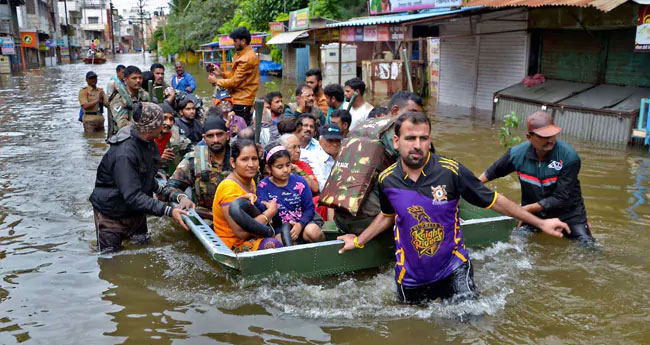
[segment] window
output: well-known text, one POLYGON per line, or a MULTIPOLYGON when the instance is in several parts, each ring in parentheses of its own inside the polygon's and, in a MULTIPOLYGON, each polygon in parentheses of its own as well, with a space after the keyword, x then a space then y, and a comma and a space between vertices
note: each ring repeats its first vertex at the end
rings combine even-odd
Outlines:
POLYGON ((98 24, 99 22, 99 17, 88 17, 88 24, 98 24))
POLYGON ((36 0, 25 0, 26 9, 26 13, 29 14, 36 14, 35 7, 35 5, 34 1, 36 0))

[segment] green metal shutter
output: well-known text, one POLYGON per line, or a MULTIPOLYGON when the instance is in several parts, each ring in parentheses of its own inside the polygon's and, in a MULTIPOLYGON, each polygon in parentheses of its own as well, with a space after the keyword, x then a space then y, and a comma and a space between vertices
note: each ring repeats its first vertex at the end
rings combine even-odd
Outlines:
POLYGON ((639 86, 650 86, 650 53, 642 53, 634 52, 634 45, 636 32, 634 28, 633 29, 621 30, 611 32, 609 42, 609 49, 607 61, 606 76, 606 83, 610 84, 639 86))
POLYGON ((598 79, 599 63, 601 47, 601 40, 599 35, 592 36, 583 31, 579 31, 563 30, 563 31, 544 32, 541 57, 541 71, 547 78, 590 83, 596 83, 598 79))

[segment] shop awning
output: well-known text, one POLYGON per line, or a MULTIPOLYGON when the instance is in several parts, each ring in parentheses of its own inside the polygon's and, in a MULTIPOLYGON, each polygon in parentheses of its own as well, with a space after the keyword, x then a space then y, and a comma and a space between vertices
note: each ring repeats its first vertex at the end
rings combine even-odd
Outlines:
POLYGON ((406 14, 388 15, 365 17, 353 19, 347 21, 335 23, 327 24, 326 27, 337 27, 360 26, 365 26, 383 24, 396 24, 441 16, 443 16, 465 12, 480 9, 480 6, 474 6, 470 7, 465 7, 452 10, 448 8, 433 9, 414 14, 406 14))
MULTIPOLYGON (((279 33, 268 41, 267 40, 267 45, 272 45, 287 44, 291 43, 302 36, 302 35, 307 33, 310 30, 302 30, 298 31, 285 32, 279 33)), ((307 38, 307 35, 303 36, 307 38)))
POLYGON ((569 6, 586 7, 591 6, 605 12, 608 12, 629 0, 470 0, 468 4, 472 6, 501 7, 513 7, 517 6, 526 7, 557 6, 569 6))

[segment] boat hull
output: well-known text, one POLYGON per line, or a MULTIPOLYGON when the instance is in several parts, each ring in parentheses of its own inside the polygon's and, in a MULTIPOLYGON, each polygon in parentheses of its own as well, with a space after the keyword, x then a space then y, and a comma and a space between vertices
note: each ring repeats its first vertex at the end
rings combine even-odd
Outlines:
MULTIPOLYGON (((343 254, 337 253, 344 242, 335 239, 340 234, 332 222, 327 222, 324 230, 327 241, 295 246, 235 254, 225 246, 211 228, 201 221, 196 219, 199 215, 191 216, 190 228, 210 254, 211 258, 225 268, 248 281, 253 281, 275 273, 314 277, 324 276, 384 266, 395 261, 395 245, 392 231, 386 231, 365 245, 363 249, 349 251, 343 254)), ((500 216, 494 211, 478 208, 463 202, 460 211, 461 223, 465 244, 469 247, 479 247, 502 241, 507 241, 516 222, 513 218, 500 216)))
POLYGON ((84 61, 87 64, 104 64, 106 61, 106 59, 102 58, 93 58, 95 59, 89 58, 85 58, 84 61))

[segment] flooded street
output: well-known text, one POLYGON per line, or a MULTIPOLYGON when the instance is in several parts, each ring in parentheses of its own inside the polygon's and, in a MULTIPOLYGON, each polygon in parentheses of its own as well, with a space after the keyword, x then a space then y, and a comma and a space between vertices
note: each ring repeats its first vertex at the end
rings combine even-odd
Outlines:
MULTIPOLYGON (((100 255, 92 248, 95 237, 92 208, 88 200, 94 184, 96 169, 107 147, 103 135, 85 136, 78 117, 79 105, 77 96, 89 66, 77 64, 26 72, 20 76, 0 78, 0 344, 300 344, 622 344, 650 344, 650 235, 650 156, 646 150, 623 147, 604 147, 561 137, 573 145, 583 159, 580 179, 590 224, 599 246, 594 250, 580 249, 568 241, 541 235, 514 234, 509 242, 471 251, 476 282, 482 294, 478 301, 452 306, 436 302, 426 307, 403 306, 396 302, 392 267, 349 275, 301 280, 283 276, 248 287, 233 281, 206 255, 199 241, 166 218, 148 218, 153 243, 145 247, 130 247, 115 255, 100 255), (463 310, 475 315, 465 322, 457 321, 463 310)), ((496 130, 490 127, 489 115, 465 115, 456 109, 440 109, 434 116, 434 142, 439 153, 458 159, 478 175, 503 153, 496 130)), ((98 86, 104 88, 117 63, 138 65, 146 71, 152 60, 143 61, 142 55, 123 55, 94 69, 99 76, 98 86)), ((520 201, 519 182, 512 175, 489 185, 515 201, 520 201)), ((204 71, 195 66, 187 69, 198 81, 198 94, 206 99, 211 93, 204 71)), ((267 88, 280 88, 280 79, 266 84, 267 88)), ((166 80, 170 79, 174 69, 167 65, 166 80)))

